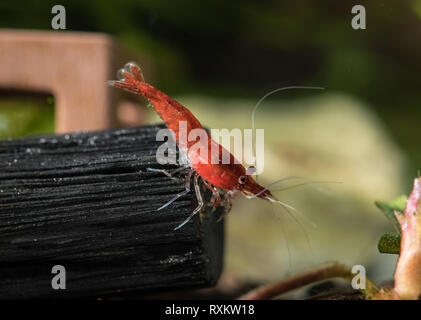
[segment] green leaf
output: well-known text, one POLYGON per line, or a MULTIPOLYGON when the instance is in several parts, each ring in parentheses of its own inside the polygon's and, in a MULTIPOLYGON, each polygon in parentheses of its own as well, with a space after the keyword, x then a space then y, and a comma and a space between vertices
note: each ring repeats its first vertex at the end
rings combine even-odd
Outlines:
POLYGON ((378 242, 378 249, 380 253, 397 254, 401 253, 400 252, 400 248, 401 236, 400 234, 392 233, 387 233, 382 235, 378 242))
POLYGON ((401 196, 389 202, 376 201, 375 203, 378 208, 382 211, 392 224, 396 231, 396 232, 400 234, 401 232, 400 226, 398 221, 396 218, 394 213, 395 211, 403 213, 405 210, 407 198, 407 196, 401 196))

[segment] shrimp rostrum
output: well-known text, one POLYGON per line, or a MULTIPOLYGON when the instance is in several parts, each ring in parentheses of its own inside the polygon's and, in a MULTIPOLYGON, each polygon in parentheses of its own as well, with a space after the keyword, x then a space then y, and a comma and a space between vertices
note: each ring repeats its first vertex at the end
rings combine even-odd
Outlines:
MULTIPOLYGON (((211 203, 215 206, 223 204, 228 211, 231 206, 231 199, 240 193, 249 198, 259 198, 289 207, 275 198, 271 193, 269 189, 262 186, 255 181, 251 175, 253 171, 252 167, 246 168, 228 151, 211 137, 203 128, 200 122, 188 109, 153 86, 145 82, 141 69, 134 62, 129 62, 118 73, 120 80, 109 81, 108 84, 142 96, 149 100, 158 114, 172 133, 180 151, 187 160, 186 166, 190 169, 186 181, 186 188, 167 203, 161 206, 158 210, 163 209, 179 198, 194 190, 196 194, 198 205, 187 219, 174 229, 179 229, 184 225, 196 214, 201 211, 204 204, 199 185, 199 177, 213 193, 211 203), (195 129, 202 129, 206 139, 190 141, 180 134, 180 127, 183 123, 187 128, 187 134, 195 129), (222 161, 222 156, 224 152, 229 155, 229 161, 222 161), (196 146, 201 140, 203 144, 200 148, 196 146), (190 187, 193 179, 193 188, 190 187)), ((172 173, 159 169, 148 168, 152 171, 161 171, 168 175, 172 173)))

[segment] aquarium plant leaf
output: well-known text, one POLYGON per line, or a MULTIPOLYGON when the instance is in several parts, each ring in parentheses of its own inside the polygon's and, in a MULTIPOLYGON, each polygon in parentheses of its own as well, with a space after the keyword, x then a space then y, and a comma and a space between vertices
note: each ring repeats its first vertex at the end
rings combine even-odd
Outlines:
POLYGON ((382 211, 392 224, 396 232, 400 234, 401 232, 401 228, 398 219, 403 213, 405 210, 406 203, 407 199, 407 197, 403 195, 391 201, 386 202, 380 201, 376 201, 375 203, 378 208, 382 211))
POLYGON ((400 250, 401 235, 396 233, 387 233, 382 235, 378 242, 378 249, 380 253, 395 254, 399 254, 400 250))

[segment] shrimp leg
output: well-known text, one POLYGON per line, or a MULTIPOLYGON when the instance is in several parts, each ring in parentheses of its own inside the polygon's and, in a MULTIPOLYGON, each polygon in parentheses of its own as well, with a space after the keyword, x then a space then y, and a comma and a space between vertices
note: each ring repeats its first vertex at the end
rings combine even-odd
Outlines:
POLYGON ((223 200, 222 200, 224 208, 223 212, 221 214, 217 220, 217 222, 219 222, 231 211, 232 205, 231 198, 232 196, 228 193, 227 193, 223 196, 223 200))
POLYGON ((170 170, 163 169, 151 168, 148 167, 146 170, 150 172, 157 172, 162 173, 171 178, 177 173, 181 171, 186 170, 186 168, 185 167, 181 167, 176 169, 170 170))
POLYGON ((199 175, 196 173, 195 172, 194 181, 194 187, 197 199, 198 205, 191 215, 178 226, 173 230, 177 230, 184 226, 184 225, 192 219, 194 215, 201 211, 202 208, 204 204, 200 190, 200 188, 198 182, 199 175))
POLYGON ((191 179, 192 175, 194 172, 194 170, 190 170, 187 177, 186 181, 185 190, 179 193, 173 198, 165 204, 158 208, 157 211, 161 210, 165 208, 172 203, 181 197, 187 194, 191 191, 190 186, 191 179))
POLYGON ((202 180, 207 188, 212 191, 212 197, 210 203, 211 205, 216 207, 219 206, 219 205, 222 200, 222 199, 217 189, 206 181, 202 179, 202 180))

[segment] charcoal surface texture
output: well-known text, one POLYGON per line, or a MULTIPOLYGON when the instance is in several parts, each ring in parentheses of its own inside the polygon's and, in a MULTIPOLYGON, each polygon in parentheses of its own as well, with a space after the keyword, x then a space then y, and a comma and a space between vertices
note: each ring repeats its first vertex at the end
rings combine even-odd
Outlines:
MULTIPOLYGON (((20 139, 0 141, 0 299, 35 298, 88 297, 93 298, 134 296, 146 293, 211 286, 216 283, 222 268, 223 246, 223 222, 216 222, 222 208, 214 209, 208 206, 201 215, 197 215, 181 229, 173 231, 190 214, 197 204, 194 193, 189 193, 162 210, 156 210, 184 189, 187 171, 181 171, 173 179, 158 172, 149 172, 146 168, 159 168, 174 169, 176 165, 159 165, 156 159, 156 150, 164 142, 156 140, 156 133, 165 126, 147 126, 134 128, 55 135, 32 136, 20 139), (65 268, 65 289, 54 289, 53 284, 63 286, 62 268, 57 274, 51 272, 56 264, 65 268)), ((204 197, 209 199, 210 193, 203 188, 204 197)))

